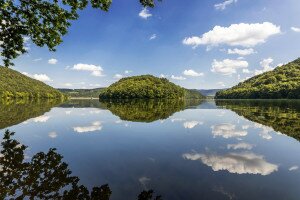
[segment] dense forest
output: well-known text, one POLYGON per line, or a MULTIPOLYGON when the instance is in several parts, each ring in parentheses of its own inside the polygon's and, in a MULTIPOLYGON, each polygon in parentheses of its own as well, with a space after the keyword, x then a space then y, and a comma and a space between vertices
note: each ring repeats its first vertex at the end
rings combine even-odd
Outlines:
POLYGON ((300 142, 300 112, 299 114, 300 106, 300 102, 297 100, 217 100, 216 105, 223 108, 229 109, 235 112, 239 115, 244 117, 249 120, 270 127, 272 127, 275 131, 280 132, 296 139, 300 142))
POLYGON ((162 98, 169 99, 175 99, 194 98, 199 99, 206 98, 197 91, 193 90, 188 90, 174 84, 169 81, 165 78, 158 78, 151 75, 142 75, 140 76, 136 76, 124 78, 121 79, 117 82, 111 85, 107 88, 101 91, 99 97, 101 99, 164 99, 162 98))
POLYGON ((77 98, 81 97, 94 98, 99 98, 99 93, 105 88, 96 88, 94 89, 57 89, 61 92, 66 95, 70 97, 77 98))
POLYGON ((216 97, 218 99, 300 99, 300 58, 283 66, 278 67, 273 70, 253 77, 229 89, 217 92, 216 97))
POLYGON ((11 69, 3 67, 0 67, 0 99, 60 99, 64 97, 64 95, 57 90, 51 87, 40 81, 31 78, 22 74, 21 73, 11 69))

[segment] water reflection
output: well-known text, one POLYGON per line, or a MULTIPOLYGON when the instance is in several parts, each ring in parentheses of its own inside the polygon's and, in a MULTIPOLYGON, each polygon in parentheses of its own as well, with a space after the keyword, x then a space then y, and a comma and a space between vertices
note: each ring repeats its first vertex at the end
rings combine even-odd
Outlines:
POLYGON ((61 103, 61 101, 57 100, 20 100, 16 101, 10 100, 6 101, 0 100, 0 129, 3 129, 23 122, 31 118, 35 118, 34 122, 44 122, 48 120, 48 118, 46 117, 38 117, 42 115, 46 112, 50 111, 51 108, 61 103))
POLYGON ((273 172, 278 170, 278 166, 274 164, 267 162, 262 155, 257 155, 251 152, 232 152, 222 155, 214 153, 206 153, 202 154, 200 153, 195 152, 183 154, 183 158, 194 161, 197 160, 201 161, 204 164, 212 168, 213 171, 225 170, 231 173, 242 174, 253 174, 268 175, 273 172))
MULTIPOLYGON (((79 184, 80 179, 72 174, 66 163, 62 161, 63 156, 56 152, 56 149, 51 149, 46 153, 40 152, 34 155, 29 162, 26 162, 25 152, 27 147, 11 137, 15 134, 12 132, 6 131, 1 143, 0 166, 0 199, 63 199, 72 200, 74 199, 109 200, 112 192, 107 184, 97 187, 92 188, 91 192, 83 185, 79 184)), ((155 196, 153 190, 144 191, 138 196, 138 200, 160 200, 161 196, 155 196)))
POLYGON ((217 100, 216 105, 233 111, 251 121, 258 123, 256 126, 259 127, 263 127, 259 124, 270 127, 272 129, 265 127, 261 134, 261 136, 266 139, 271 139, 271 137, 268 133, 273 129, 278 132, 285 134, 294 138, 300 141, 300 101, 298 100, 293 101, 285 100, 251 100, 217 100))
MULTIPOLYGON (((172 99, 156 100, 150 99, 152 100, 131 100, 101 101, 102 106, 111 111, 114 115, 118 116, 122 120, 137 122, 151 122, 159 120, 167 119, 176 112, 181 111, 187 108, 199 105, 204 101, 200 100, 188 100, 178 99, 180 100, 172 99)), ((191 125, 194 126, 196 125, 191 125)))

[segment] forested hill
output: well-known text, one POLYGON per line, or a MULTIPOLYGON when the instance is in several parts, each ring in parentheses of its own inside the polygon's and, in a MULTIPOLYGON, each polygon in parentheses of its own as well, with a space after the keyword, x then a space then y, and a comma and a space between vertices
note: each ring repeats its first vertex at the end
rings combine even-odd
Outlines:
POLYGON ((100 99, 153 99, 157 98, 161 99, 165 98, 166 99, 175 99, 190 98, 199 99, 206 98, 202 94, 194 90, 188 90, 176 85, 165 78, 158 78, 154 76, 150 75, 143 75, 139 76, 128 77, 121 79, 117 82, 102 90, 99 96, 100 99))
POLYGON ((58 99, 64 97, 64 95, 57 90, 51 87, 40 81, 31 78, 22 74, 21 73, 11 69, 3 67, 0 67, 0 99, 6 99, 23 98, 21 99, 27 98, 31 98, 35 99, 40 98, 58 99))
POLYGON ((214 98, 221 99, 300 99, 300 58, 283 66, 278 67, 273 70, 253 77, 229 89, 217 92, 216 97, 214 98))

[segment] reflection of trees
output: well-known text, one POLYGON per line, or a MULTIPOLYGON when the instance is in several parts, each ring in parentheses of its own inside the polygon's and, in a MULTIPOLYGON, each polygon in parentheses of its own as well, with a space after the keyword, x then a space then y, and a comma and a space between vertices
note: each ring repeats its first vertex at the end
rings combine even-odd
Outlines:
POLYGON ((40 116, 44 114, 46 112, 50 111, 50 109, 61 102, 60 100, 50 100, 52 99, 46 100, 27 100, 21 99, 23 100, 11 101, 0 101, 0 129, 3 129, 20 123, 28 119, 40 116))
POLYGON ((284 100, 276 100, 274 101, 264 100, 217 100, 215 105, 229 109, 246 118, 252 121, 271 127, 276 131, 285 134, 298 140, 300 140, 300 101, 284 100))
MULTIPOLYGON (((10 199, 64 199, 71 200, 75 199, 100 200, 109 200, 112 192, 107 184, 97 187, 92 188, 91 192, 84 186, 79 184, 79 178, 75 176, 72 176, 67 164, 62 161, 62 155, 58 154, 55 149, 51 149, 46 153, 41 152, 36 154, 32 157, 30 162, 24 162, 25 157, 24 153, 27 147, 21 144, 16 140, 10 138, 15 134, 7 130, 1 143, 0 166, 0 198, 3 199, 7 198, 10 199)), ((153 191, 145 191, 140 194, 138 198, 140 200, 150 200, 154 198, 158 200, 162 198, 158 197, 153 197, 153 191)))
POLYGON ((157 120, 166 119, 176 112, 183 110, 191 106, 199 105, 203 101, 199 100, 179 100, 171 99, 155 100, 123 100, 105 101, 101 101, 101 104, 115 115, 119 116, 123 120, 138 122, 152 122, 157 120))

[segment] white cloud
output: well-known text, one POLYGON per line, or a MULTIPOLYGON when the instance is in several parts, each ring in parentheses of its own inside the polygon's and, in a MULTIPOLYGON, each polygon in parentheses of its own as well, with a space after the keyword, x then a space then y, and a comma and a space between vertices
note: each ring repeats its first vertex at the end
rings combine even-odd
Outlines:
POLYGON ((123 73, 128 74, 132 73, 132 71, 130 70, 125 70, 125 72, 123 73))
POLYGON ((119 74, 115 74, 114 77, 115 79, 119 79, 123 78, 123 75, 119 74))
POLYGON ((272 58, 268 58, 263 60, 260 62, 260 64, 263 69, 261 70, 255 70, 255 75, 261 74, 265 72, 270 71, 274 69, 275 68, 271 67, 272 62, 273 64, 273 60, 272 58))
POLYGON ((294 171, 299 169, 300 168, 296 165, 295 165, 291 167, 290 166, 289 171, 294 171))
POLYGON ((250 69, 244 69, 241 71, 245 74, 248 74, 252 72, 248 70, 250 69))
POLYGON ((259 133, 260 136, 264 139, 268 140, 272 139, 272 135, 271 137, 270 132, 271 132, 274 130, 271 128, 258 123, 255 123, 254 126, 256 128, 262 129, 261 130, 259 133))
POLYGON ((212 133, 214 137, 218 136, 222 136, 224 138, 229 139, 227 138, 238 137, 242 137, 247 135, 247 131, 243 130, 237 130, 235 125, 227 123, 222 123, 224 124, 214 125, 212 127, 212 133))
POLYGON ((243 60, 236 60, 226 59, 222 61, 213 60, 211 71, 217 73, 224 75, 229 75, 233 74, 237 72, 237 69, 243 68, 247 68, 248 66, 248 62, 243 60))
POLYGON ((72 87, 74 85, 71 83, 65 83, 64 86, 68 87, 72 87))
POLYGON ((41 58, 37 58, 32 61, 36 62, 41 61, 43 59, 41 58))
POLYGON ((48 60, 48 63, 53 65, 57 64, 58 60, 53 58, 52 58, 48 60))
POLYGON ((57 133, 55 132, 51 132, 47 135, 51 138, 56 138, 57 137, 57 133))
POLYGON ((43 123, 47 122, 50 118, 50 116, 40 116, 33 119, 33 121, 37 123, 43 123))
POLYGON ((91 75, 94 76, 103 76, 103 70, 101 66, 98 66, 90 64, 86 64, 78 63, 79 64, 75 64, 72 69, 78 71, 87 71, 92 72, 91 75))
POLYGON ((184 122, 183 126, 185 127, 183 128, 190 129, 191 129, 198 125, 202 125, 203 123, 204 122, 194 121, 186 121, 188 122, 184 122))
POLYGON ((70 110, 66 111, 65 112, 66 115, 70 115, 72 111, 70 110))
POLYGON ((196 77, 202 76, 205 74, 203 73, 199 73, 191 69, 187 70, 184 70, 183 74, 187 76, 191 76, 196 77))
POLYGON ((300 32, 300 28, 296 27, 291 27, 291 30, 295 32, 300 32))
POLYGON ((93 122, 91 126, 74 127, 73 126, 73 130, 78 133, 92 132, 96 131, 100 131, 102 128, 101 122, 97 121, 95 122, 93 122))
POLYGON ((144 19, 146 19, 150 17, 152 17, 152 15, 147 8, 145 8, 141 10, 139 14, 140 17, 144 19))
POLYGON ((227 147, 228 149, 232 149, 236 150, 241 149, 250 150, 254 147, 252 146, 254 145, 246 143, 242 142, 243 143, 233 144, 228 144, 227 147))
POLYGON ((157 38, 157 35, 156 34, 152 34, 149 39, 149 40, 153 40, 157 38))
POLYGON ((172 75, 171 78, 171 79, 178 80, 185 80, 187 78, 180 76, 176 76, 172 75))
POLYGON ((224 82, 217 82, 217 86, 218 85, 222 87, 225 87, 226 86, 224 82))
POLYGON ((22 72, 22 74, 23 74, 34 79, 44 82, 52 82, 53 80, 45 74, 33 74, 33 75, 26 72, 22 72))
POLYGON ((268 175, 278 170, 278 165, 273 164, 266 161, 262 155, 257 155, 253 153, 249 152, 243 152, 239 153, 229 153, 225 155, 209 154, 189 153, 183 154, 183 158, 186 159, 195 161, 196 160, 200 160, 204 164, 212 168, 213 171, 218 171, 225 170, 231 173, 242 174, 253 174, 268 175))
POLYGON ((281 33, 280 26, 277 26, 269 22, 260 23, 248 24, 247 23, 233 24, 228 27, 215 26, 212 30, 206 33, 199 37, 198 36, 188 37, 183 40, 183 44, 193 46, 194 48, 200 45, 207 45, 216 46, 224 44, 231 46, 237 46, 250 47, 254 46, 258 44, 265 43, 267 39, 271 36, 281 33))
POLYGON ((227 6, 231 5, 232 4, 237 2, 237 0, 227 0, 221 3, 215 4, 214 6, 216 10, 225 10, 227 6))
POLYGON ((234 49, 228 49, 228 52, 226 53, 231 54, 236 54, 241 56, 245 56, 250 55, 256 53, 253 48, 244 49, 240 49, 236 48, 234 49))
POLYGON ((101 87, 101 84, 89 84, 89 86, 94 87, 101 87))

